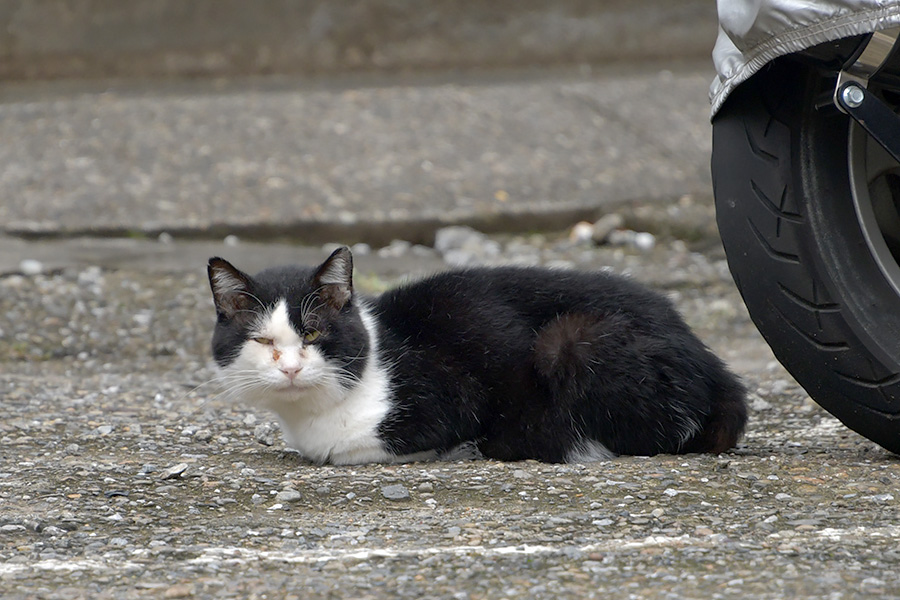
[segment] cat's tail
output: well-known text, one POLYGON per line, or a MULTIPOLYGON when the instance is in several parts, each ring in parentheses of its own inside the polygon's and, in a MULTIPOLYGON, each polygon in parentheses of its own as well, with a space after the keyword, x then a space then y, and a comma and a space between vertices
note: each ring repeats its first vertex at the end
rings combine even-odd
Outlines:
POLYGON ((538 331, 533 349, 536 371, 548 384, 565 411, 573 404, 581 404, 583 414, 595 416, 591 420, 596 437, 616 453, 635 454, 654 454, 661 451, 676 453, 720 453, 734 447, 742 435, 747 419, 744 387, 735 375, 697 339, 682 340, 680 365, 677 369, 662 363, 673 361, 670 347, 649 336, 640 336, 632 322, 622 315, 597 316, 589 314, 570 313, 561 315, 538 331), (692 374, 673 380, 686 365, 693 365, 692 374), (662 356, 666 360, 656 361, 654 355, 662 356))

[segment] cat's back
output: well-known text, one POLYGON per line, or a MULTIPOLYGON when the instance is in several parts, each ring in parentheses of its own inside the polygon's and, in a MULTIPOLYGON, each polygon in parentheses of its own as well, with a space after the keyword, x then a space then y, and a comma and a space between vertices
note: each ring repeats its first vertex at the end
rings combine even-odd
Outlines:
POLYGON ((448 318, 481 321, 481 317, 494 317, 513 314, 540 321, 574 310, 590 312, 635 314, 653 320, 671 313, 675 310, 665 297, 625 277, 605 271, 584 271, 554 268, 502 266, 460 269, 443 272, 402 285, 381 295, 375 302, 379 312, 387 317, 394 314, 406 320, 448 318))

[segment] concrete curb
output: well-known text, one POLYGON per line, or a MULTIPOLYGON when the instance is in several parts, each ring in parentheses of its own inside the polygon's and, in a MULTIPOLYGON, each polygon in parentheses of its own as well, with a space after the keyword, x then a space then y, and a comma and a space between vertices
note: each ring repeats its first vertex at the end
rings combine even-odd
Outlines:
POLYGON ((368 71, 387 72, 442 69, 500 68, 543 65, 608 63, 612 61, 707 57, 714 43, 716 31, 715 3, 704 0, 646 0, 639 3, 627 0, 471 0, 466 2, 398 0, 388 2, 333 0, 132 0, 9 0, 0 9, 0 80, 67 78, 233 76, 252 74, 327 74, 368 71))

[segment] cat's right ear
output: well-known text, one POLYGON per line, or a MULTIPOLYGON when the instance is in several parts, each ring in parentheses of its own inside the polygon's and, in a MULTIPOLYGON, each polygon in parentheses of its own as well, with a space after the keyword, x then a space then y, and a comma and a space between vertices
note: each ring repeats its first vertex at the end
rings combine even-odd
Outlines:
POLYGON ((353 265, 352 254, 349 248, 345 246, 337 249, 331 255, 318 269, 313 278, 313 282, 323 300, 335 309, 340 310, 348 303, 352 296, 353 290, 352 277, 353 265))
POLYGON ((249 276, 236 268, 227 261, 217 257, 209 259, 207 271, 217 313, 221 317, 230 320, 242 312, 253 309, 254 297, 250 290, 251 286, 251 280, 249 276))

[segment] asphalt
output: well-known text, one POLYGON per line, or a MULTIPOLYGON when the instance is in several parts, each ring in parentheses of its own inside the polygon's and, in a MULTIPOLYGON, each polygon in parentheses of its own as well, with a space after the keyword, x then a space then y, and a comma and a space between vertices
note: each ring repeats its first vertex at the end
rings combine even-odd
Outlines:
POLYGON ((196 83, 35 83, 3 86, 0 102, 0 243, 0 596, 12 598, 254 598, 279 597, 592 598, 897 598, 900 513, 896 492, 900 471, 896 457, 847 430, 813 403, 775 361, 741 305, 715 236, 708 169, 707 64, 656 64, 614 68, 378 78, 265 79, 196 83), (609 267, 667 292, 704 341, 730 364, 751 389, 751 422, 739 447, 723 455, 624 459, 585 465, 507 464, 481 460, 392 466, 318 467, 287 453, 269 414, 221 399, 207 353, 213 314, 204 272, 206 257, 221 254, 250 271, 275 263, 321 261, 325 242, 369 242, 374 248, 357 247, 359 288, 374 293, 408 276, 449 266, 433 248, 387 243, 396 238, 431 245, 436 229, 449 223, 517 233, 483 238, 475 259, 583 268, 609 267), (572 243, 563 231, 579 218, 619 213, 628 227, 656 235, 648 248, 572 243))
POLYGON ((474 74, 304 79, 277 78, 195 83, 29 83, 4 86, 0 94, 0 138, 11 142, 0 146, 0 234, 25 238, 86 236, 223 238, 233 234, 248 239, 319 243, 336 240, 383 245, 396 238, 429 243, 437 226, 468 223, 487 231, 560 228, 635 200, 674 201, 685 195, 709 197, 708 159, 710 148, 706 90, 713 73, 705 62, 634 64, 603 69, 541 70, 474 74))

